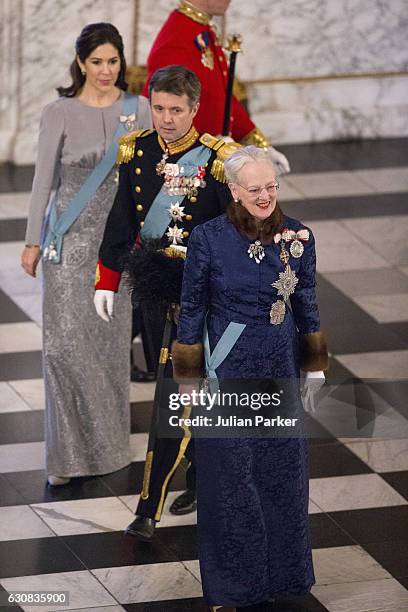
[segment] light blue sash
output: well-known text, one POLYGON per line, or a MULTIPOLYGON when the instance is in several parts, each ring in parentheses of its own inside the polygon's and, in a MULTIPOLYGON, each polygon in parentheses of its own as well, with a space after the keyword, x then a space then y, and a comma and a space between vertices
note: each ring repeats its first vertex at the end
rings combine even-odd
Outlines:
MULTIPOLYGON (((140 234, 143 239, 161 238, 168 226, 170 221, 168 210, 171 205, 184 199, 185 195, 169 195, 165 190, 163 185, 153 202, 144 221, 140 234)), ((196 175, 198 166, 204 166, 209 160, 212 150, 203 145, 189 151, 185 154, 177 161, 177 165, 185 167, 182 175, 189 177, 196 175)))
MULTIPOLYGON (((112 143, 101 160, 88 177, 70 203, 67 209, 57 218, 55 197, 51 204, 47 229, 45 237, 41 245, 44 259, 53 263, 59 263, 61 258, 62 245, 64 235, 86 207, 88 203, 111 170, 115 163, 119 146, 118 140, 126 131, 125 124, 120 121, 113 137, 112 143)), ((125 94, 123 99, 122 114, 127 116, 134 112, 137 116, 138 106, 138 96, 133 96, 125 94)))
POLYGON ((215 370, 223 362, 230 352, 246 327, 246 324, 230 322, 219 340, 212 353, 210 351, 207 323, 204 327, 204 336, 203 340, 204 346, 204 353, 207 379, 208 379, 211 393, 215 393, 218 389, 217 376, 215 370))

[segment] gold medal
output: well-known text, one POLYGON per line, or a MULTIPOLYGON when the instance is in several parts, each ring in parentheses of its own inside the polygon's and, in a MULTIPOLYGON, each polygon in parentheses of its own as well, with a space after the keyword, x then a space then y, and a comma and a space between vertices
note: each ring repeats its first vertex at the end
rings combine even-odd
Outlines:
POLYGON ((295 258, 300 258, 302 255, 304 251, 304 247, 302 243, 299 239, 294 239, 290 246, 290 254, 295 258))
POLYGON ((280 325, 284 320, 286 308, 285 305, 285 301, 279 300, 272 304, 270 311, 270 323, 273 325, 280 325))

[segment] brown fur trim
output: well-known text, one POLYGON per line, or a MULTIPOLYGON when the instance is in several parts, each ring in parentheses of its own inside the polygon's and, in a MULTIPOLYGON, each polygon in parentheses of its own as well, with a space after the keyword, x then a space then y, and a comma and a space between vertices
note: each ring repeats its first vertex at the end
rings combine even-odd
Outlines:
POLYGON ((238 202, 232 202, 227 209, 227 215, 229 219, 237 229, 251 240, 259 239, 264 245, 271 244, 276 233, 282 229, 283 215, 278 203, 276 203, 276 207, 269 217, 263 222, 261 226, 257 225, 255 218, 238 202))
POLYGON ((309 372, 324 370, 328 370, 328 354, 326 340, 324 335, 321 331, 304 334, 300 334, 300 348, 301 364, 300 366, 303 371, 311 371, 309 372))
POLYGON ((204 374, 204 355, 202 343, 193 344, 193 345, 182 344, 175 340, 172 344, 172 353, 173 375, 175 382, 182 382, 186 379, 202 378, 204 374))

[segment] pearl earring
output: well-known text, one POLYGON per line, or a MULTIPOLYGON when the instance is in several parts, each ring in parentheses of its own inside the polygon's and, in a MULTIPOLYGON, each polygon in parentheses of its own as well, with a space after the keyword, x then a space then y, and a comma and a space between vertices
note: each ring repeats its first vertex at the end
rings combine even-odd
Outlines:
POLYGON ((86 70, 85 69, 81 69, 81 73, 84 77, 86 74, 86 70))

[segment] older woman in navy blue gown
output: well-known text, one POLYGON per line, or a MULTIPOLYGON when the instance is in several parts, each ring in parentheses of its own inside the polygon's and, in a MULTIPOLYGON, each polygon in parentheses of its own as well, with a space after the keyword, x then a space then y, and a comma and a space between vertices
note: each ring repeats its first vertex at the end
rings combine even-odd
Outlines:
MULTIPOLYGON (((207 338, 206 364, 222 389, 224 382, 236 380, 239 388, 254 389, 254 379, 291 381, 291 397, 300 407, 299 378, 301 369, 307 372, 306 379, 324 377, 323 370, 327 368, 327 349, 321 330, 315 291, 315 244, 312 232, 300 222, 284 215, 277 202, 277 182, 268 151, 249 146, 238 150, 225 162, 225 171, 233 199, 227 213, 194 229, 190 239, 184 275, 177 340, 172 349, 174 373, 182 392, 191 391, 188 380, 203 375, 205 346, 203 333, 207 338)), ((308 522, 308 481, 306 440, 301 436, 274 436, 270 427, 264 436, 238 435, 198 437, 195 441, 197 462, 199 555, 204 597, 213 610, 258 604, 281 594, 303 594, 309 591, 314 582, 308 522)))

